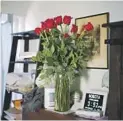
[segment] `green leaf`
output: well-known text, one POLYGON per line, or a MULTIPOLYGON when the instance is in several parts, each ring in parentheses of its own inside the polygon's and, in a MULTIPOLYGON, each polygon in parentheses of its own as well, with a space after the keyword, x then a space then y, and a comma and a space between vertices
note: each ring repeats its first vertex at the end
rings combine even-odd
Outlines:
POLYGON ((43 66, 39 66, 38 69, 38 70, 42 70, 43 68, 43 66))
POLYGON ((55 49, 54 45, 52 44, 51 48, 51 52, 54 53, 55 49))
POLYGON ((64 50, 65 46, 63 39, 61 42, 61 48, 59 49, 64 50))
POLYGON ((37 61, 36 56, 33 56, 32 59, 32 61, 35 61, 33 62, 37 61))
POLYGON ((49 66, 53 66, 53 62, 54 62, 52 57, 46 57, 47 65, 49 66))

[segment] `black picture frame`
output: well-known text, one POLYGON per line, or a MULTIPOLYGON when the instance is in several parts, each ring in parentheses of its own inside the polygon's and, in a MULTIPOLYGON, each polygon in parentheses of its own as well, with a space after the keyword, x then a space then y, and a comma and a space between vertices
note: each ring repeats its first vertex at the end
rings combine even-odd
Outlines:
MULTIPOLYGON (((94 22, 94 20, 98 22, 97 24, 100 24, 100 29, 104 29, 102 26, 102 24, 107 23, 105 24, 109 23, 109 12, 104 12, 106 13, 101 13, 93 15, 91 15, 83 17, 75 18, 75 23, 78 27, 79 30, 79 26, 80 28, 82 24, 83 26, 83 23, 86 24, 86 22, 91 22, 91 18, 94 22), (104 22, 102 22, 101 16, 104 20, 104 22), (99 17, 101 19, 101 23, 99 19, 99 17), (81 22, 81 25, 80 24, 81 22)), ((103 61, 105 61, 105 64, 103 65, 99 64, 101 65, 99 67, 98 63, 93 64, 95 65, 87 64, 87 69, 108 69, 109 67, 109 55, 108 57, 109 54, 108 49, 109 51, 108 47, 109 49, 108 45, 105 44, 105 41, 108 37, 109 39, 109 32, 108 28, 105 28, 105 32, 104 35, 105 33, 105 38, 103 39, 102 40, 103 36, 102 38, 100 37, 101 38, 100 41, 103 42, 104 49, 105 53, 105 58, 102 57, 104 56, 100 56, 99 61, 97 61, 101 63, 101 60, 104 59, 103 61)), ((92 62, 87 62, 90 63, 92 62)), ((91 61, 93 61, 92 59, 91 61)), ((93 22, 92 23, 93 25, 93 22)))

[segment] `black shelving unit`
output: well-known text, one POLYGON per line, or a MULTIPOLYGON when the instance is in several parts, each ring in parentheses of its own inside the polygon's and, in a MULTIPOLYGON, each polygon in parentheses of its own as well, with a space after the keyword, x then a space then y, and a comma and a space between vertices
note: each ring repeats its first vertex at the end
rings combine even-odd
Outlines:
MULTIPOLYGON (((12 36, 13 40, 11 50, 11 52, 9 64, 8 73, 14 72, 14 68, 16 63, 24 64, 23 72, 28 72, 28 65, 30 64, 34 64, 38 65, 36 67, 37 69, 40 65, 40 63, 37 63, 29 60, 19 61, 15 61, 16 57, 18 42, 18 40, 24 40, 24 52, 28 52, 29 50, 29 41, 31 41, 33 39, 39 39, 39 36, 34 33, 34 30, 30 31, 16 33, 13 33, 12 36)), ((7 90, 6 89, 5 94, 4 103, 2 116, 1 119, 3 120, 7 120, 4 117, 5 113, 4 115, 4 111, 10 108, 11 100, 12 96, 12 92, 15 92, 21 94, 23 93, 16 91, 10 91, 9 94, 7 90)), ((40 39, 39 46, 39 51, 42 47, 41 46, 41 41, 40 39)), ((40 72, 41 71, 37 71, 36 74, 35 78, 37 77, 40 72)), ((34 88, 36 86, 35 81, 34 84, 35 85, 34 88)))
POLYGON ((32 61, 12 61, 9 63, 16 63, 29 64, 36 64, 36 62, 32 61))

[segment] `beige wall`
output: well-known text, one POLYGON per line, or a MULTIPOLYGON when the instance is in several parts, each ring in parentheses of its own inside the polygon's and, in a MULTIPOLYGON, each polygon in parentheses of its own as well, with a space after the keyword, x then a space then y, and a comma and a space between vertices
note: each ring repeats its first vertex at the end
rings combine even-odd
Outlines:
POLYGON ((45 20, 46 18, 55 16, 60 15, 65 15, 65 14, 73 16, 73 19, 79 17, 81 17, 96 14, 106 12, 110 12, 110 21, 114 21, 121 20, 123 19, 123 13, 122 15, 121 11, 123 7, 123 2, 116 2, 109 1, 111 2, 104 1, 100 2, 102 1, 96 2, 98 1, 86 1, 88 2, 82 1, 61 1, 63 2, 59 1, 60 2, 56 1, 52 2, 53 1, 47 2, 49 1, 43 2, 45 1, 39 1, 37 2, 33 2, 31 3, 29 8, 28 9, 26 17, 26 30, 34 29, 35 27, 39 25, 41 21, 45 20))

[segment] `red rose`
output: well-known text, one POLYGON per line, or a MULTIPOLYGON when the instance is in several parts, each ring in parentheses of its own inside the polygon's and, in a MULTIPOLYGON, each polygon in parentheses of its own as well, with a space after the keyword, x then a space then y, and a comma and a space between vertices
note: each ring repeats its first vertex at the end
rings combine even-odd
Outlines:
POLYGON ((65 33, 64 36, 64 38, 66 38, 70 37, 68 33, 65 33))
POLYGON ((58 16, 54 18, 54 20, 56 24, 57 25, 61 25, 62 23, 62 16, 58 16))
POLYGON ((78 25, 77 27, 74 23, 72 26, 71 32, 76 33, 78 30, 78 25))
POLYGON ((41 22, 41 27, 44 31, 45 29, 46 31, 47 27, 45 22, 41 22))
POLYGON ((45 21, 46 23, 47 28, 51 29, 55 27, 55 23, 53 19, 48 19, 45 21))
POLYGON ((34 31, 38 36, 40 34, 41 30, 42 29, 38 27, 37 28, 36 27, 34 31))
POLYGON ((87 23, 89 24, 84 25, 84 29, 87 31, 90 31, 94 29, 93 25, 89 22, 87 23))
POLYGON ((63 21, 63 23, 69 25, 71 22, 72 17, 70 16, 64 16, 63 21))

